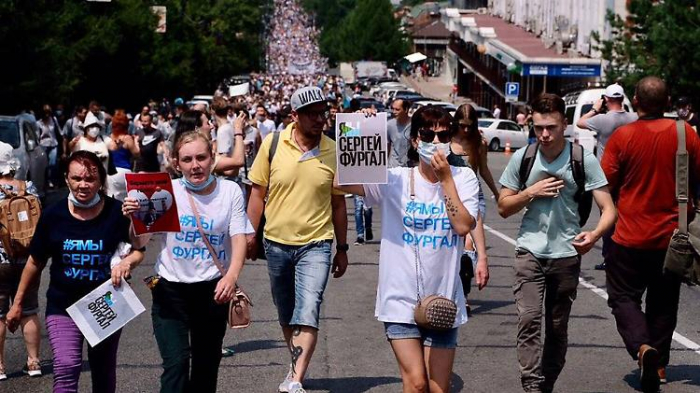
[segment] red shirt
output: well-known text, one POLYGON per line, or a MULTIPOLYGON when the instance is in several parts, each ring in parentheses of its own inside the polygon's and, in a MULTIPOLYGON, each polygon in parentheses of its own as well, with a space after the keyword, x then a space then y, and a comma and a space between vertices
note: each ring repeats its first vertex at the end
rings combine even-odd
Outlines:
MULTIPOLYGON (((659 250, 667 248, 671 237, 678 224, 678 205, 675 193, 675 158, 678 140, 675 120, 663 119, 639 120, 619 128, 613 134, 606 145, 601 164, 609 183, 610 190, 616 202, 618 217, 613 240, 622 246, 639 249, 659 250)), ((689 156, 689 186, 691 199, 694 192, 700 170, 700 138, 686 122, 686 145, 689 156)), ((689 211, 692 211, 692 201, 689 205, 689 211)))

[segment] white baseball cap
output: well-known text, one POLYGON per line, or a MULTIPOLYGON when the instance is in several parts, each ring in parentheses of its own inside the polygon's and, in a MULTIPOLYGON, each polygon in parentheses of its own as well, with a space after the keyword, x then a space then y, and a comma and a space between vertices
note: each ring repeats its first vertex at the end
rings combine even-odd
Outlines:
POLYGON ((310 105, 323 102, 327 102, 324 97, 323 92, 320 88, 313 86, 308 86, 299 89, 294 92, 291 97, 290 102, 292 110, 296 111, 310 105))
POLYGON ((607 87, 604 94, 606 97, 613 98, 621 98, 625 96, 624 91, 624 89, 618 84, 612 84, 607 87))

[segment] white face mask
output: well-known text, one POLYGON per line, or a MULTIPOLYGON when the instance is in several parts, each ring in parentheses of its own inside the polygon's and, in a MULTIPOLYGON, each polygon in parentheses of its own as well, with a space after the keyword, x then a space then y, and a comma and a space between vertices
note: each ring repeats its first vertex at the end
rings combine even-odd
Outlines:
POLYGON ((92 127, 88 129, 87 134, 92 138, 97 138, 100 134, 100 128, 98 127, 92 127))
POLYGON ((418 149, 418 153, 421 160, 427 164, 429 164, 433 156, 437 151, 441 151, 446 157, 449 152, 449 143, 436 143, 438 144, 423 142, 425 141, 419 141, 418 149))

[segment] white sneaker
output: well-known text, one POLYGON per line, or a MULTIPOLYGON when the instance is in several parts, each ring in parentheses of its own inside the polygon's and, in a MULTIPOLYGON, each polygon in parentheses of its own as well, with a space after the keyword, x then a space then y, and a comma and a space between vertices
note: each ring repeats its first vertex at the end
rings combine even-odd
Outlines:
POLYGON ((299 382, 293 382, 289 384, 289 388, 288 392, 291 393, 306 393, 305 389, 303 389, 302 384, 299 382))
POLYGON ((293 382, 293 376, 291 366, 291 364, 289 370, 284 380, 279 386, 277 391, 283 393, 287 393, 291 392, 290 387, 290 386, 293 382))

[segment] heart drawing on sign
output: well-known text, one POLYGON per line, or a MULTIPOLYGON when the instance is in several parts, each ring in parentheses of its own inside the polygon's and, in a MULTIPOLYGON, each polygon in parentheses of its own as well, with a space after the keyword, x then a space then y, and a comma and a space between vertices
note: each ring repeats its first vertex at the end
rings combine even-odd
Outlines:
POLYGON ((133 215, 145 224, 147 228, 154 224, 154 223, 170 209, 173 203, 173 195, 168 191, 160 188, 156 188, 155 192, 149 197, 143 192, 139 190, 132 190, 128 192, 128 196, 139 201, 139 210, 133 215))

